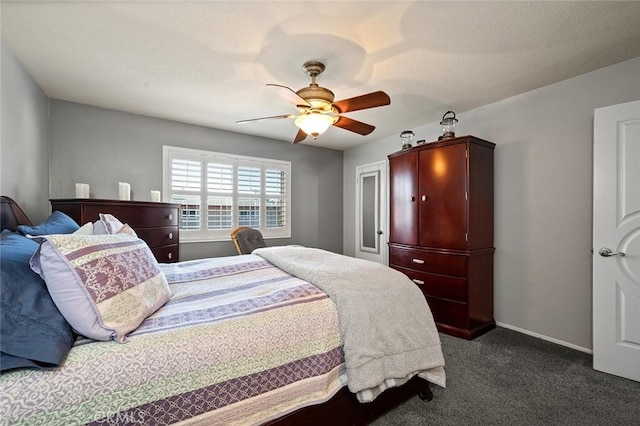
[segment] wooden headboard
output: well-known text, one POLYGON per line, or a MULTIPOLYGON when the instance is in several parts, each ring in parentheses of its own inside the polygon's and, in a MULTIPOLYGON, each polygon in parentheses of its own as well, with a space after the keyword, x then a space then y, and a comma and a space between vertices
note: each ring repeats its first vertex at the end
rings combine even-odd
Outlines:
POLYGON ((0 226, 2 230, 7 229, 12 231, 16 231, 18 225, 27 225, 31 226, 33 225, 24 212, 17 204, 14 200, 6 196, 0 196, 0 226))

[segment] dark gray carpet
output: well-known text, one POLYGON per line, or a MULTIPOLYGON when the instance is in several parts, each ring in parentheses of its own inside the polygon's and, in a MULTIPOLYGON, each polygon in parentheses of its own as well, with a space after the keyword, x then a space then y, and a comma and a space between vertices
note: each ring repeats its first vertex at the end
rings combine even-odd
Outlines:
POLYGON ((432 385, 434 397, 430 403, 415 397, 373 422, 374 426, 401 425, 602 425, 640 425, 640 383, 592 370, 592 356, 584 353, 503 328, 497 328, 471 342, 440 334, 446 363, 447 389, 432 385))

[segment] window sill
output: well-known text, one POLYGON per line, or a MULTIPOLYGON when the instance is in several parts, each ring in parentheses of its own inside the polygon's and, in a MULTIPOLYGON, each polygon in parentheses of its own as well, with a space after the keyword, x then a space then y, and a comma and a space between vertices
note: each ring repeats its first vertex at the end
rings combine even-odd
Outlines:
MULTIPOLYGON (((213 238, 191 239, 186 239, 180 238, 179 242, 180 244, 197 243, 225 242, 232 241, 230 237, 226 237, 224 238, 213 238)), ((283 239, 287 239, 291 238, 291 234, 279 236, 263 236, 263 240, 283 239)))

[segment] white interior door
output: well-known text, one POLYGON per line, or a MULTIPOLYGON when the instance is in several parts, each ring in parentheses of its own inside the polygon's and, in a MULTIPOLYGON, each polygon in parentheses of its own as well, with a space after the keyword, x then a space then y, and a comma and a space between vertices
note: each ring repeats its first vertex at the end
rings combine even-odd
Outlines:
POLYGON ((594 173, 593 296, 593 366, 597 370, 640 381, 640 101, 596 109, 594 115, 594 173))
POLYGON ((373 261, 387 265, 386 228, 387 230, 386 217, 387 204, 386 195, 387 177, 385 161, 363 166, 357 166, 356 172, 356 257, 373 261))

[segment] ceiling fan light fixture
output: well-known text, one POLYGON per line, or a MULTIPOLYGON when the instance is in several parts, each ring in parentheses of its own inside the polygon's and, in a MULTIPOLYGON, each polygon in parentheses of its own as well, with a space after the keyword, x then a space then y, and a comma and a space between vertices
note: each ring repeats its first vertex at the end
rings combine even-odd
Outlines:
POLYGON ((295 121, 295 125, 307 134, 312 136, 315 139, 322 134, 335 122, 336 118, 330 115, 314 112, 313 113, 305 114, 299 117, 295 121))

